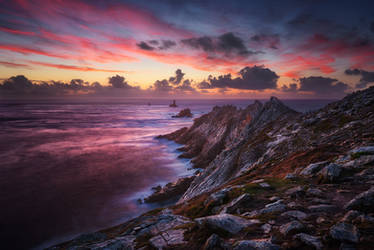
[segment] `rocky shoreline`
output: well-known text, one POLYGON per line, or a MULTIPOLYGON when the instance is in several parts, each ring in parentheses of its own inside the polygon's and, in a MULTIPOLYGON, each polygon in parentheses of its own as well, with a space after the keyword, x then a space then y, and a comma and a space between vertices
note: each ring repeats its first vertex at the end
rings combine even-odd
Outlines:
POLYGON ((161 137, 183 144, 181 157, 192 158, 193 167, 205 169, 195 177, 156 190, 153 199, 169 197, 168 192, 174 193, 181 197, 175 205, 153 210, 123 224, 98 232, 85 235, 50 248, 53 249, 262 249, 372 249, 374 239, 374 86, 365 90, 356 92, 315 112, 302 114, 292 110, 274 97, 264 104, 257 101, 243 110, 232 106, 216 107, 209 113, 195 119, 192 126, 161 137))

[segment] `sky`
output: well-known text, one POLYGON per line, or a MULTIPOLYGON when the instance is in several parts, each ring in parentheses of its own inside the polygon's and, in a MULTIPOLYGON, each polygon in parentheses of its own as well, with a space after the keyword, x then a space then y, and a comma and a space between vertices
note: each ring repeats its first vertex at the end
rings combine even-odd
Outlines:
POLYGON ((317 0, 271 1, 267 0, 255 1, 194 1, 97 0, 0 0, 0 98, 63 98, 108 97, 125 98, 144 97, 167 98, 173 97, 186 98, 264 98, 274 95, 283 98, 339 98, 353 91, 371 86, 374 82, 374 1, 322 1, 317 0))

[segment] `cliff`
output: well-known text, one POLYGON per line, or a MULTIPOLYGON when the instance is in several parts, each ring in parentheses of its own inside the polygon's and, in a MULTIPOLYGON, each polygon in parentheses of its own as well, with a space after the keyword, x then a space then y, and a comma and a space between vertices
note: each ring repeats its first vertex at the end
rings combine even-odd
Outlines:
POLYGON ((374 86, 363 91, 356 92, 317 111, 305 114, 296 113, 274 97, 264 104, 257 101, 243 110, 232 106, 216 107, 209 113, 196 119, 192 126, 161 137, 183 144, 183 157, 192 158, 194 167, 204 169, 194 179, 177 204, 168 208, 154 210, 126 223, 110 229, 87 235, 59 245, 53 248, 98 249, 300 249, 370 249, 374 243, 374 126, 374 86))

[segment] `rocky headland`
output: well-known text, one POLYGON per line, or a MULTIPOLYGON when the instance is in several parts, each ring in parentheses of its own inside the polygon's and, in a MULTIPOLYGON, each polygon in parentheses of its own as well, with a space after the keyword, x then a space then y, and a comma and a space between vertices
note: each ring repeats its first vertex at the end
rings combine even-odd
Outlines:
MULTIPOLYGON (((181 157, 191 158, 194 167, 202 170, 193 178, 183 181, 182 189, 170 184, 168 188, 180 196, 177 203, 169 207, 156 209, 118 226, 80 237, 53 247, 52 249, 265 249, 372 249, 374 240, 374 87, 354 93, 317 111, 303 114, 290 109, 274 96, 264 104, 258 101, 241 110, 233 106, 214 107, 211 112, 195 119, 193 125, 159 137, 175 141, 183 145, 181 157)), ((168 195, 167 189, 160 187, 156 192, 161 198, 168 195)))

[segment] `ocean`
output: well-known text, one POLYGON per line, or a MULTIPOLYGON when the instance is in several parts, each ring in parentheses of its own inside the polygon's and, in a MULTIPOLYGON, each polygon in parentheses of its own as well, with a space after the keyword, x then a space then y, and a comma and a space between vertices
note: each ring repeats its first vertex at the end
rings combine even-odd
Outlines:
MULTIPOLYGON (((170 108, 168 100, 135 100, 124 103, 23 103, 9 102, 0 104, 0 229, 3 246, 8 245, 15 249, 40 249, 70 239, 83 233, 90 232, 116 225, 158 206, 138 203, 138 199, 150 195, 152 187, 174 181, 183 176, 193 175, 194 171, 187 159, 179 159, 178 144, 169 141, 154 139, 157 135, 169 133, 193 123, 193 118, 171 118, 181 109, 189 107, 196 118, 210 111, 214 105, 232 104, 242 108, 253 102, 252 100, 177 100, 178 108, 170 108)), ((285 104, 301 112, 315 110, 327 104, 331 100, 284 100, 285 104)))

